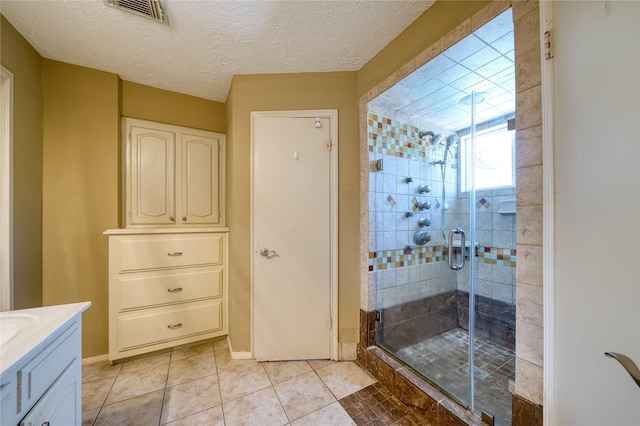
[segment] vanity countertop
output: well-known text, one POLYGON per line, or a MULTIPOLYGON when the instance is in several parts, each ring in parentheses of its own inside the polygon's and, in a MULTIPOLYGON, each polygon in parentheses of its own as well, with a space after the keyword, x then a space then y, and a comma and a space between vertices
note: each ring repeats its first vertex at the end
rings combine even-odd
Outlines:
POLYGON ((0 312, 0 375, 5 372, 31 352, 48 344, 54 338, 57 330, 61 330, 77 316, 90 307, 91 302, 76 303, 10 311, 0 312))

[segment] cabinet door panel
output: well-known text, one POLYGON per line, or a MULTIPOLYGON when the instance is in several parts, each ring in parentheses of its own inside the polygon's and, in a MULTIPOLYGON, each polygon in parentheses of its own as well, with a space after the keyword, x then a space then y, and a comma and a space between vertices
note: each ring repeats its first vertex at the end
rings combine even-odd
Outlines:
POLYGON ((189 134, 184 133, 182 137, 182 153, 183 159, 182 182, 182 203, 183 213, 181 219, 183 224, 219 224, 220 201, 218 188, 219 182, 219 139, 215 138, 189 134))
POLYGON ((130 220, 132 225, 165 224, 175 224, 175 180, 174 176, 175 158, 175 133, 141 127, 132 126, 130 135, 130 160, 131 180, 130 184, 131 203, 130 220))
POLYGON ((67 333, 54 342, 50 351, 46 351, 36 357, 22 369, 22 376, 26 378, 26 382, 23 386, 23 397, 24 403, 33 403, 39 398, 56 379, 74 360, 77 355, 78 348, 81 346, 81 339, 77 327, 74 326, 66 332, 67 333))
POLYGON ((20 422, 20 426, 42 425, 46 424, 55 425, 76 425, 80 423, 79 415, 80 411, 79 400, 79 361, 76 361, 77 365, 72 365, 59 377, 55 383, 43 396, 24 419, 20 422))

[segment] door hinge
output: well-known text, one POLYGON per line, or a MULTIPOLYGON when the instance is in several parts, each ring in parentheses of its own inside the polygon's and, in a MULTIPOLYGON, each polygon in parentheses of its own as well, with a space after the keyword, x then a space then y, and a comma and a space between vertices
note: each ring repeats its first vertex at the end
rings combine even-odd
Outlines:
POLYGON ((544 33, 544 56, 546 60, 550 59, 554 57, 553 46, 553 34, 551 30, 549 30, 544 33))
POLYGON ((326 146, 327 146, 328 151, 331 151, 333 146, 332 141, 331 139, 330 139, 326 146))
POLYGON ((378 310, 375 310, 375 321, 378 322, 382 325, 383 321, 383 316, 382 311, 378 310))
POLYGON ((218 214, 218 221, 221 217, 221 211, 219 211, 218 214))
POLYGON ((330 330, 334 327, 331 326, 333 325, 332 320, 332 316, 329 316, 329 328, 330 330))

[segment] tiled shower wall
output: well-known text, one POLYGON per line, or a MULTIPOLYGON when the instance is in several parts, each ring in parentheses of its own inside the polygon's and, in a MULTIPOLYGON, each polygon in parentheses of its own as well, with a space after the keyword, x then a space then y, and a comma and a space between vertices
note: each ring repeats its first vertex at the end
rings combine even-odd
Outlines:
MULTIPOLYGON (((445 201, 450 208, 446 215, 455 214, 456 201, 453 196, 441 201, 442 178, 439 167, 431 164, 434 149, 425 141, 418 138, 419 128, 375 114, 368 114, 368 147, 370 168, 369 177, 369 299, 369 309, 387 308, 456 289, 456 274, 447 268, 444 250, 444 241, 440 232, 440 213, 445 201), (419 230, 418 220, 424 218, 431 220, 431 225, 425 228, 432 236, 431 242, 425 246, 418 246, 413 241, 413 234, 419 230), (428 185, 432 192, 418 195, 417 189, 420 185, 428 185), (431 203, 431 208, 421 211, 415 205, 419 203, 431 203), (375 171, 374 165, 375 160, 382 160, 383 170, 375 171), (410 245, 413 249, 406 249, 410 245)), ((456 194, 456 173, 449 173, 446 178, 447 194, 456 194)))
MULTIPOLYGON (((516 225, 515 212, 515 187, 497 189, 476 191, 476 200, 473 207, 476 212, 476 227, 475 240, 477 244, 478 265, 476 271, 476 283, 475 292, 479 295, 515 305, 515 282, 516 251, 515 230, 516 225)), ((469 207, 468 193, 463 193, 458 196, 458 205, 459 217, 463 223, 469 223, 468 213, 469 207)), ((469 269, 465 268, 457 273, 457 289, 469 292, 469 269)))
MULTIPOLYGON (((448 268, 441 226, 442 211, 445 207, 445 230, 469 223, 469 193, 459 193, 456 165, 456 160, 450 157, 446 172, 446 199, 442 200, 442 171, 440 166, 429 164, 435 159, 442 159, 442 146, 432 146, 418 138, 419 128, 371 112, 368 116, 369 190, 369 227, 368 252, 369 310, 395 306, 454 290, 469 291, 467 267, 457 274, 448 268), (431 235, 431 242, 424 246, 417 246, 413 241, 413 234, 420 229, 417 224, 420 218, 429 218, 432 224, 425 228, 431 235), (417 187, 427 184, 432 192, 418 195, 417 187), (416 208, 416 202, 431 204, 431 208, 423 211, 416 208), (374 168, 374 161, 382 159, 383 169, 377 172, 374 168), (413 246, 412 250, 405 249, 408 245, 413 246)), ((477 191, 474 207, 476 211, 477 272, 476 291, 479 295, 509 303, 515 303, 515 188, 477 191)))

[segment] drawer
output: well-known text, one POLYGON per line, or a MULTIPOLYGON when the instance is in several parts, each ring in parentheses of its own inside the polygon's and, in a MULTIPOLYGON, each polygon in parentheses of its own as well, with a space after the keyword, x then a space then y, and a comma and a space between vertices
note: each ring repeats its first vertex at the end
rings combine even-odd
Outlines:
POLYGON ((190 303, 179 309, 174 306, 170 309, 164 308, 151 309, 146 312, 135 315, 124 314, 118 317, 117 324, 119 335, 119 350, 121 351, 133 348, 181 338, 188 336, 221 330, 223 326, 222 316, 223 312, 222 301, 205 303, 201 302, 190 303))
POLYGON ((133 274, 122 274, 117 277, 118 293, 118 311, 143 308, 151 306, 185 302, 198 299, 222 297, 223 272, 221 268, 202 267, 172 271, 164 271, 144 272, 133 274))
POLYGON ((130 236, 117 239, 114 243, 117 244, 118 262, 120 272, 201 265, 222 265, 223 243, 224 236, 215 234, 191 234, 189 235, 144 235, 130 236))
POLYGON ((77 323, 74 323, 72 327, 66 331, 41 353, 30 362, 21 370, 22 386, 21 411, 26 406, 35 403, 62 373, 77 357, 78 349, 81 345, 80 332, 77 323))

